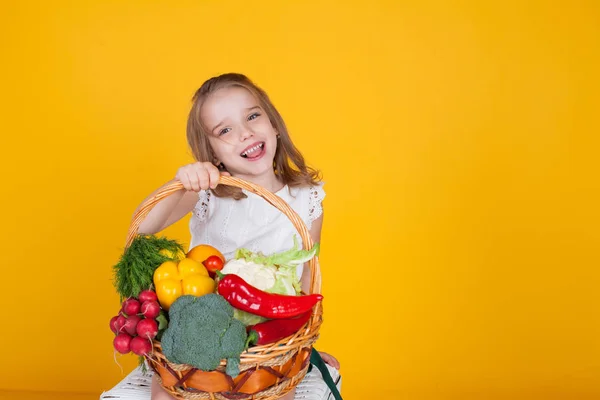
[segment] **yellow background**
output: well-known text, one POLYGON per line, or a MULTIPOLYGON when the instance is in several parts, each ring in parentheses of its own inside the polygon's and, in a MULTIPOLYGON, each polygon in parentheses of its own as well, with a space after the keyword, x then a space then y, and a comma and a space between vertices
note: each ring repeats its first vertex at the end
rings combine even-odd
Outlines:
MULTIPOLYGON (((0 389, 90 392, 92 399, 124 377, 113 359, 112 336, 107 323, 120 307, 111 280, 111 267, 118 260, 133 210, 146 195, 175 174, 177 167, 192 160, 185 141, 185 121, 193 92, 206 78, 231 70, 247 74, 270 94, 308 162, 324 171, 327 193, 322 256, 326 318, 318 346, 341 360, 345 399, 590 399, 600 397, 599 241, 600 237, 598 142, 600 10, 597 1, 529 2, 403 2, 374 0, 357 2, 284 1, 258 2, 182 1, 4 2, 0 14, 1 69, 2 273, 0 389)), ((183 222, 164 233, 188 243, 187 223, 183 222)), ((138 360, 129 356, 117 358, 127 373, 138 360)))

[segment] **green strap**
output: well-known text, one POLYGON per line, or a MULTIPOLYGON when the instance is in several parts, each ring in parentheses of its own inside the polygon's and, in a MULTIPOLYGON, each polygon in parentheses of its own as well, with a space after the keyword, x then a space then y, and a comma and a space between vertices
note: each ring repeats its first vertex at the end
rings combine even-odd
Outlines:
POLYGON ((329 372, 328 368, 317 350, 314 347, 311 352, 310 361, 309 372, 311 369, 312 365, 314 365, 318 368, 321 373, 324 380, 336 400, 342 400, 341 395, 329 372))

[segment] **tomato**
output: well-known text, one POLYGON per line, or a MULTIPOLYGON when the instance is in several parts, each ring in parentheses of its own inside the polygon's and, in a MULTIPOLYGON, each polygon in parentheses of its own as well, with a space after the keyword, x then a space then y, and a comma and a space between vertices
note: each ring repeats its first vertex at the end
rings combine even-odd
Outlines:
POLYGON ((220 257, 216 255, 209 256, 202 264, 205 266, 208 271, 210 276, 213 277, 215 276, 215 272, 218 271, 222 270, 222 269, 224 265, 223 261, 220 257))
POLYGON ((219 256, 225 263, 225 258, 216 248, 209 245, 204 244, 200 244, 191 249, 187 254, 187 257, 195 260, 199 262, 203 262, 211 256, 215 255, 219 256))

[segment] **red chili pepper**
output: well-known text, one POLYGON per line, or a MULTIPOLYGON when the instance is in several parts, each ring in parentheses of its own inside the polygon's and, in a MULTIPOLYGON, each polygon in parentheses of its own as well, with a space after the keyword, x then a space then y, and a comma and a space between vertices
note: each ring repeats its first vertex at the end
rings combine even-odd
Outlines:
POLYGON ((218 288, 218 293, 222 296, 234 307, 247 312, 267 318, 272 319, 290 318, 301 315, 310 310, 319 301, 324 297, 320 294, 314 294, 299 296, 293 296, 268 293, 257 288, 249 284, 239 276, 232 274, 223 275, 217 270, 218 275, 224 277, 219 281, 218 288))
POLYGON ((246 348, 249 345, 261 345, 276 342, 297 332, 309 319, 311 315, 310 311, 298 317, 285 319, 275 319, 260 323, 250 327, 249 328, 248 338, 246 342, 246 348))

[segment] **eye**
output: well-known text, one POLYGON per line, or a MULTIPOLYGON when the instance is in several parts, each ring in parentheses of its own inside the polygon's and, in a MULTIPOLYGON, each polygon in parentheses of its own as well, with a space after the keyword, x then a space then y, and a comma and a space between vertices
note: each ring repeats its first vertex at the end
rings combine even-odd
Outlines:
POLYGON ((252 120, 257 118, 257 117, 261 115, 260 113, 256 112, 254 113, 252 113, 248 118, 248 120, 252 120))
POLYGON ((224 128, 218 132, 218 136, 222 136, 222 135, 227 133, 228 131, 229 133, 230 128, 224 128))

